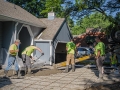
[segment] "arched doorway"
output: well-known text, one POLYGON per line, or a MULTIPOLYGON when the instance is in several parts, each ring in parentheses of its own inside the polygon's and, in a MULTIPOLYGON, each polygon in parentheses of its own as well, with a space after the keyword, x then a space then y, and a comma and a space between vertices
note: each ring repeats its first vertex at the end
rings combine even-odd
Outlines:
POLYGON ((21 40, 21 46, 20 44, 18 56, 21 58, 21 54, 23 50, 27 47, 31 45, 31 41, 32 41, 30 34, 27 27, 22 27, 22 28, 19 33, 18 35, 20 42, 21 40))

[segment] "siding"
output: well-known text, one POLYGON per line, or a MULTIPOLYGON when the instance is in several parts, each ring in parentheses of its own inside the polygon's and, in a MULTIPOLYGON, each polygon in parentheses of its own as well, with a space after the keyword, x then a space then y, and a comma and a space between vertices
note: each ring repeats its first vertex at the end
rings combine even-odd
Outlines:
POLYGON ((8 52, 9 48, 10 45, 14 42, 14 38, 15 26, 15 22, 9 21, 11 22, 3 22, 2 24, 3 34, 2 32, 3 38, 3 40, 2 45, 4 49, 5 50, 6 50, 6 52, 5 51, 4 51, 3 53, 4 57, 3 55, 3 60, 2 64, 5 64, 7 62, 7 58, 8 54, 6 53, 7 52, 8 52))
MULTIPOLYGON (((55 59, 56 49, 58 42, 62 42, 60 43, 65 42, 63 43, 68 42, 70 41, 72 36, 69 30, 66 22, 64 23, 63 24, 63 25, 60 29, 58 33, 56 35, 53 41, 53 52, 52 50, 53 55, 53 59, 54 63, 55 63, 59 60, 55 61, 56 57, 55 59)), ((63 46, 61 43, 61 47, 67 48, 65 47, 67 46, 63 46)), ((66 51, 64 49, 61 51, 66 51)), ((58 50, 57 51, 58 53, 58 50)))
MULTIPOLYGON (((43 42, 37 41, 35 42, 37 47, 38 47, 44 52, 44 56, 43 56, 40 58, 41 60, 46 62, 46 64, 50 64, 50 60, 49 62, 50 58, 50 46, 49 42, 43 42)), ((40 56, 40 52, 36 50, 35 53, 35 54, 38 58, 40 56)))
POLYGON ((66 22, 65 22, 62 27, 61 27, 59 31, 54 39, 54 44, 55 48, 56 46, 59 40, 60 41, 69 42, 70 41, 72 36, 69 30, 66 22))
POLYGON ((43 29, 41 28, 36 27, 32 26, 30 26, 33 34, 35 38, 38 36, 43 29))

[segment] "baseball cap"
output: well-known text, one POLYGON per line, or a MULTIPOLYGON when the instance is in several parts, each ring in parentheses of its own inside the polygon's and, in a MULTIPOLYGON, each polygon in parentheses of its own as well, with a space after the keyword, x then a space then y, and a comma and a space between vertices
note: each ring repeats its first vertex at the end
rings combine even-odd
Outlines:
POLYGON ((15 42, 21 43, 19 39, 16 39, 15 42))

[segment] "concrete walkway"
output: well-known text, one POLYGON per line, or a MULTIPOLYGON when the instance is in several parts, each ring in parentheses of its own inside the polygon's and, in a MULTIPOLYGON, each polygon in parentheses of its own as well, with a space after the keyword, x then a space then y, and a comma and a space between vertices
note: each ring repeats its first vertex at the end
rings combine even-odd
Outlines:
POLYGON ((83 67, 81 68, 77 68, 75 72, 64 73, 60 73, 47 76, 36 76, 26 77, 23 79, 5 79, 1 78, 0 81, 0 90, 83 90, 92 86, 96 86, 101 84, 105 85, 103 84, 109 84, 113 83, 117 81, 120 81, 120 79, 119 75, 115 76, 111 74, 111 75, 107 76, 109 75, 104 75, 104 77, 105 81, 102 81, 98 80, 96 75, 98 75, 98 71, 96 70, 90 69, 83 67))

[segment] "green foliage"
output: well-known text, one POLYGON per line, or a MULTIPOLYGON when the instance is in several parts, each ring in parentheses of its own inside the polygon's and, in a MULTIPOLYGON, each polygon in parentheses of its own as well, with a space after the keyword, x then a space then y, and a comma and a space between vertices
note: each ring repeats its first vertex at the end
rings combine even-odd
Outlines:
POLYGON ((100 13, 97 12, 88 16, 86 16, 80 20, 78 20, 74 27, 72 29, 72 34, 76 35, 80 34, 85 33, 87 28, 97 28, 106 29, 110 24, 111 26, 111 22, 107 19, 106 19, 105 15, 104 15, 100 13))
POLYGON ((46 0, 6 0, 17 5, 23 8, 35 16, 39 17, 43 17, 46 15, 44 14, 39 13, 45 8, 45 4, 46 0))
POLYGON ((42 10, 41 14, 46 14, 46 18, 47 17, 47 13, 53 11, 55 12, 57 17, 63 17, 64 15, 63 9, 61 5, 64 3, 64 0, 46 0, 45 6, 44 10, 42 10))
POLYGON ((48 12, 52 11, 52 7, 54 12, 55 12, 57 17, 63 17, 64 16, 64 12, 61 5, 62 4, 64 3, 64 0, 6 0, 8 1, 16 4, 17 5, 18 5, 26 10, 35 16, 40 17, 38 18, 43 18, 47 17, 48 13, 48 12))

